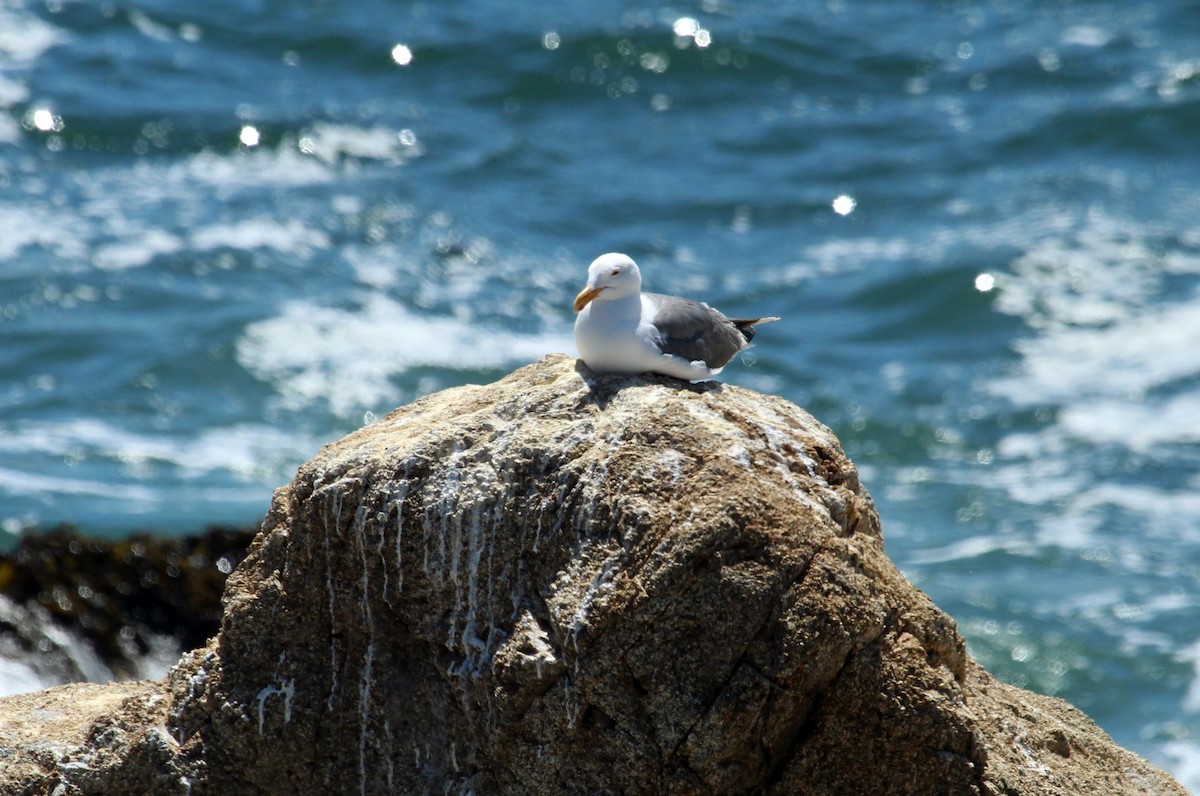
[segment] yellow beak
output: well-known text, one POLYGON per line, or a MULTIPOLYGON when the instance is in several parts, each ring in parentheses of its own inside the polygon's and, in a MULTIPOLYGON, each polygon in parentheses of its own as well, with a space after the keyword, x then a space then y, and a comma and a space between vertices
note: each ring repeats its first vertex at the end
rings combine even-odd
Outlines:
POLYGON ((576 313, 578 313, 600 294, 604 290, 608 288, 606 286, 591 288, 586 288, 575 297, 573 306, 576 313))

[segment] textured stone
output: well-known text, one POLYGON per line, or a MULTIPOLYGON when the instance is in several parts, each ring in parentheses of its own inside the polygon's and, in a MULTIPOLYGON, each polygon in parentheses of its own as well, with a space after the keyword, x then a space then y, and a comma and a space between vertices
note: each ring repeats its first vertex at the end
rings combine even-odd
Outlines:
MULTIPOLYGON (((690 385, 662 377, 596 377, 566 357, 551 356, 492 385, 447 390, 416 402, 324 448, 276 498, 248 557, 229 579, 221 634, 185 657, 152 697, 137 691, 95 726, 118 727, 97 767, 97 732, 62 744, 51 762, 0 772, 0 782, 44 792, 61 781, 68 792, 313 793, 438 793, 1184 794, 1168 776, 1122 749, 1067 704, 999 684, 970 659, 952 621, 901 576, 885 554, 875 508, 832 432, 784 400, 721 384, 690 385), (89 760, 87 777, 70 766, 89 760)), ((25 735, 9 743, 10 757, 33 760, 30 741, 25 735)))

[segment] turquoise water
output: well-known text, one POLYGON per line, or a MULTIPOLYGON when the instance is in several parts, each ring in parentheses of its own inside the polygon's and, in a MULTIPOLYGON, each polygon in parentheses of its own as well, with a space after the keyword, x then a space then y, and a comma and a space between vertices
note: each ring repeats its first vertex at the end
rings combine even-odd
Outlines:
POLYGON ((701 297, 730 314, 780 314, 724 380, 793 399, 835 429, 861 470, 882 514, 889 551, 906 574, 958 620, 974 655, 1005 680, 1071 700, 1123 744, 1163 765, 1200 793, 1200 186, 1200 4, 1179 2, 840 2, 560 3, 539 11, 480 3, 89 2, 0 0, 0 514, 4 534, 61 521, 110 536, 141 528, 183 533, 213 522, 254 523, 277 487, 323 444, 400 404, 444 386, 490 381, 550 351, 572 351, 570 304, 594 255, 616 249, 638 258, 650 289, 701 297))

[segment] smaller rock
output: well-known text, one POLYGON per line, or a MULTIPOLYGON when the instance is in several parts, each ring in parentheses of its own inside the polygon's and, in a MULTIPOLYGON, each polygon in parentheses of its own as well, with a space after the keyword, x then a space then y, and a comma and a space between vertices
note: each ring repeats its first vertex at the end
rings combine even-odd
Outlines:
POLYGON ((142 533, 116 541, 83 536, 72 527, 63 525, 48 530, 26 532, 15 550, 0 556, 0 656, 26 663, 37 672, 42 682, 58 683, 140 677, 162 673, 185 650, 203 645, 220 628, 221 596, 227 576, 244 558, 256 530, 214 526, 194 536, 172 537, 142 533))

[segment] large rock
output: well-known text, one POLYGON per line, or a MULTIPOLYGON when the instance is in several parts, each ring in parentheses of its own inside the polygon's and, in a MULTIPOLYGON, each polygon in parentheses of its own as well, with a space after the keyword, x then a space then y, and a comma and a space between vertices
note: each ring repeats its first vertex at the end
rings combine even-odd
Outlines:
POLYGON ((998 683, 968 657, 953 622, 902 577, 885 555, 876 511, 834 435, 800 409, 780 399, 716 383, 694 386, 659 377, 595 377, 567 357, 551 356, 493 385, 453 389, 427 397, 327 447, 280 491, 246 562, 230 577, 221 632, 208 646, 187 655, 165 681, 47 691, 0 704, 0 791, 112 793, 427 793, 1184 794, 1168 776, 1119 747, 1071 706, 998 683), (62 731, 50 725, 67 703, 85 706, 62 731), (28 728, 39 715, 55 742, 36 741, 28 728))

